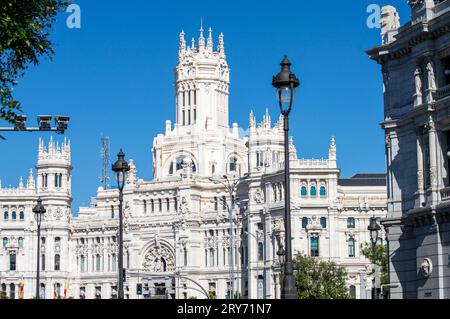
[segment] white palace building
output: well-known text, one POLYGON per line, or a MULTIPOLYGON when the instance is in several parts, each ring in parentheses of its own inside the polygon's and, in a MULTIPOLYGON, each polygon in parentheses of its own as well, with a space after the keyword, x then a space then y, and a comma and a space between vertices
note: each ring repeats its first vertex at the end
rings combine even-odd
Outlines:
MULTIPOLYGON (((205 40, 202 28, 198 42, 188 46, 181 32, 177 66, 175 70, 176 109, 175 125, 166 120, 164 134, 159 134, 153 141, 153 181, 139 179, 133 160, 124 191, 124 265, 126 269, 125 298, 143 298, 150 292, 145 284, 165 285, 168 278, 175 278, 170 294, 172 298, 205 298, 193 281, 199 283, 206 291, 215 292, 218 298, 227 298, 230 290, 229 249, 233 251, 235 289, 244 298, 280 298, 280 269, 279 242, 284 243, 283 150, 283 128, 282 117, 274 124, 267 112, 259 124, 251 113, 248 130, 245 135, 235 122, 229 128, 229 68, 226 59, 223 34, 219 36, 217 50, 213 49, 212 31, 205 40), (224 187, 210 179, 222 179, 225 175, 231 178, 240 177, 233 212, 233 244, 230 246, 230 225, 226 204, 230 198, 224 187), (144 283, 143 296, 137 294, 137 283, 144 283)), ((47 211, 41 225, 41 296, 47 298, 117 298, 117 268, 118 190, 99 187, 91 207, 81 208, 75 218, 71 210, 71 150, 69 141, 58 142, 51 140, 47 143, 39 141, 37 165, 25 181, 21 178, 17 188, 0 188, 0 290, 12 298, 34 298, 36 289, 37 227, 32 210, 40 196, 47 211)), ((360 245, 371 241, 367 227, 371 216, 386 217, 386 174, 359 174, 347 179, 341 179, 337 161, 335 141, 332 137, 327 159, 299 159, 292 138, 290 144, 293 248, 296 252, 335 262, 346 267, 351 295, 355 298, 370 298, 372 279, 369 275, 371 267, 369 261, 360 253, 360 245)))

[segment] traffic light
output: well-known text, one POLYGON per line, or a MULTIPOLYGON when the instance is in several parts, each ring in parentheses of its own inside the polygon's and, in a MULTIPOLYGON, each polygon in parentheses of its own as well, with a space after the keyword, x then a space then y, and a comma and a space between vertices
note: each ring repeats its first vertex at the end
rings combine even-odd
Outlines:
POLYGON ((137 286, 137 295, 140 295, 138 296, 142 295, 142 287, 143 287, 141 283, 138 283, 137 286))
POLYGON ((123 282, 126 282, 126 268, 123 268, 122 271, 123 282))

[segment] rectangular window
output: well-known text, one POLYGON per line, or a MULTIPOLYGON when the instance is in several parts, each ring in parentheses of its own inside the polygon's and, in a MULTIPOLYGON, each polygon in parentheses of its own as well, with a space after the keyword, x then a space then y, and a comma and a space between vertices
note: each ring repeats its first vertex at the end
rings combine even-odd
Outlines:
POLYGON ((183 106, 185 106, 186 99, 185 96, 185 92, 182 93, 183 106))
POLYGON ((194 92, 194 105, 197 105, 197 97, 196 90, 192 91, 194 92))
POLYGON ((197 116, 196 112, 197 114, 196 109, 195 107, 193 111, 194 115, 194 120, 193 118, 194 122, 195 124, 196 122, 197 116))
POLYGON ((186 122, 185 119, 185 112, 183 109, 182 114, 182 125, 184 126, 186 122))
POLYGON ((188 110, 188 125, 191 125, 191 110, 188 110))
POLYGON ((316 257, 320 256, 319 255, 319 238, 317 237, 311 237, 310 243, 311 247, 311 256, 316 257))
POLYGON ((355 240, 351 238, 351 239, 348 240, 348 256, 351 257, 355 257, 355 240))
POLYGON ((41 270, 44 271, 45 271, 45 254, 42 254, 41 257, 41 270))
POLYGON ((15 252, 11 252, 9 256, 10 258, 10 271, 16 271, 16 266, 17 268, 16 261, 16 254, 15 252))
POLYGON ((190 107, 191 103, 191 91, 188 91, 188 104, 190 107))

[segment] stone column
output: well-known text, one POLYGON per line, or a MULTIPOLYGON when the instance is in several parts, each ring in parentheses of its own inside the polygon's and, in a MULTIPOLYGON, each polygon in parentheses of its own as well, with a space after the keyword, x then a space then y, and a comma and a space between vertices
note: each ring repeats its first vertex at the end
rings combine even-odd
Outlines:
POLYGON ((423 129, 424 128, 420 127, 416 130, 416 141, 417 163, 417 181, 418 187, 416 195, 416 207, 421 207, 424 202, 425 202, 424 191, 424 182, 423 159, 423 152, 422 143, 423 133, 423 129))
POLYGON ((436 148, 437 144, 437 136, 435 124, 434 120, 432 116, 429 117, 428 126, 429 132, 428 136, 429 140, 429 146, 430 168, 429 166, 430 172, 430 177, 431 201, 434 205, 438 200, 438 187, 437 164, 437 152, 436 148))

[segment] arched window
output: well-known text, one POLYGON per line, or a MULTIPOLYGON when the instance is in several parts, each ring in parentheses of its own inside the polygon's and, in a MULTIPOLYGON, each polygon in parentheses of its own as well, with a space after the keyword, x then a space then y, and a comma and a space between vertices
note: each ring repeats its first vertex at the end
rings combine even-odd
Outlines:
POLYGON ((147 213, 147 202, 145 199, 143 202, 143 207, 144 213, 147 213))
POLYGON ((215 253, 213 248, 210 248, 209 251, 209 266, 212 267, 215 265, 215 253))
POLYGON ((326 187, 325 186, 321 186, 320 189, 320 196, 326 196, 326 187))
POLYGON ((231 157, 229 160, 228 166, 229 172, 236 172, 238 167, 238 161, 236 157, 231 157))
POLYGON ((301 192, 300 192, 302 197, 306 197, 307 195, 307 188, 306 186, 302 186, 301 188, 301 192))
POLYGON ((169 167, 169 175, 173 175, 173 165, 174 167, 173 163, 172 161, 169 167))
POLYGON ((117 261, 116 254, 112 254, 112 271, 116 271, 116 265, 117 261))
POLYGON ((101 261, 100 256, 98 253, 96 256, 96 271, 99 272, 100 272, 101 268, 101 261))
POLYGON ((40 285, 40 299, 45 299, 45 285, 46 284, 42 283, 40 285))
POLYGON ((226 197, 224 195, 222 198, 222 209, 225 210, 227 209, 226 197))
POLYGON ((215 166, 216 165, 212 164, 211 168, 211 172, 214 176, 215 172, 215 166))
POLYGON ((81 255, 80 260, 80 272, 83 272, 81 273, 85 272, 85 256, 83 255, 81 255))
POLYGON ((317 191, 316 186, 311 186, 310 193, 311 196, 313 197, 317 196, 317 191))
POLYGON ((349 238, 348 241, 348 257, 355 257, 355 239, 353 238, 349 238))
POLYGON ((178 212, 178 202, 177 197, 174 197, 174 206, 175 212, 178 212))
POLYGON ((154 212, 155 208, 154 204, 154 200, 152 198, 151 201, 151 212, 154 212))
POLYGON ((22 220, 24 220, 24 212, 22 211, 20 211, 19 215, 19 219, 22 220))
POLYGON ((60 256, 59 254, 55 254, 54 259, 54 269, 55 271, 59 271, 60 269, 60 256))
POLYGON ((273 190, 274 202, 277 202, 278 200, 277 196, 278 194, 277 190, 277 186, 275 183, 273 186, 273 190))
POLYGON ((356 287, 353 285, 352 284, 349 288, 350 295, 351 299, 356 299, 356 287))
POLYGON ((114 206, 111 206, 111 218, 114 219, 115 217, 115 215, 114 206))
POLYGON ((258 245, 258 259, 259 261, 263 261, 264 259, 264 247, 262 242, 259 242, 258 245))
POLYGON ((45 271, 45 254, 42 254, 41 257, 41 270, 44 271, 45 271))
POLYGON ((9 218, 9 214, 6 210, 4 213, 4 220, 8 220, 9 218))
POLYGON ((283 185, 281 184, 280 183, 278 187, 279 193, 279 197, 280 201, 283 200, 283 185))
POLYGON ((188 259, 187 248, 185 248, 183 249, 184 259, 184 266, 187 266, 188 264, 188 259))
POLYGON ((19 247, 23 248, 21 247, 23 247, 24 239, 23 237, 19 237, 18 239, 18 243, 19 247))
POLYGON ((56 283, 56 295, 58 299, 61 297, 61 287, 60 283, 56 283))
POLYGON ((169 211, 170 211, 170 203, 169 198, 166 198, 166 210, 169 211))
POLYGON ((10 240, 6 237, 3 237, 3 247, 6 247, 8 245, 9 241, 10 240))
POLYGON ((158 199, 158 202, 159 212, 163 211, 162 210, 162 199, 158 199))
POLYGON ((302 220, 302 228, 305 229, 306 229, 308 224, 308 220, 307 217, 303 217, 302 220))
POLYGON ((216 197, 214 197, 214 210, 217 211, 218 211, 218 198, 216 197))
POLYGON ((12 283, 10 285, 10 299, 15 299, 15 285, 16 284, 12 283))
POLYGON ((323 229, 324 227, 324 229, 327 228, 327 222, 326 217, 321 217, 320 219, 320 223, 323 229))
POLYGON ((17 215, 15 211, 13 211, 11 215, 11 219, 14 220, 18 219, 17 218, 17 215))
POLYGON ((6 293, 6 284, 4 283, 2 283, 1 288, 2 292, 5 293, 6 293))
POLYGON ((348 218, 347 219, 347 228, 351 229, 355 228, 355 218, 351 217, 350 217, 348 218))
POLYGON ((56 247, 60 246, 61 244, 61 238, 59 237, 55 237, 54 242, 56 247))

